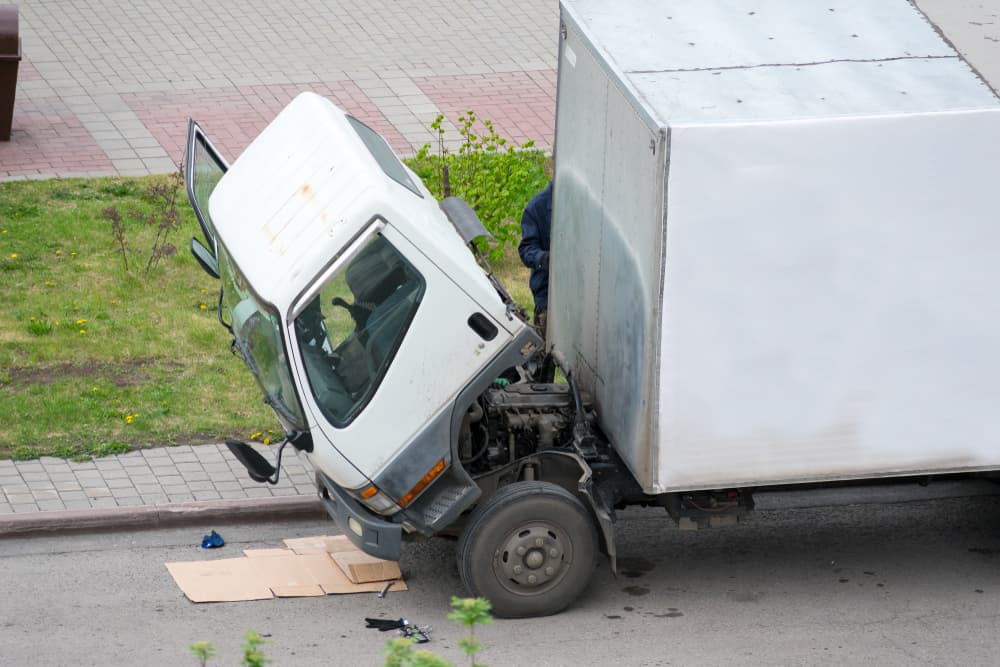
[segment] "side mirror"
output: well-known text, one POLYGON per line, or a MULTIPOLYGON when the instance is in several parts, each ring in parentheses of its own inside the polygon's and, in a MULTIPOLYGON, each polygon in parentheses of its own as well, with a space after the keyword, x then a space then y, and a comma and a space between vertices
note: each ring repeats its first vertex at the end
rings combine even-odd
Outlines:
POLYGON ((209 249, 204 246, 198 239, 192 237, 190 247, 193 255, 205 272, 216 279, 220 279, 218 260, 209 249))
POLYGON ((276 462, 273 466, 260 454, 248 444, 234 440, 227 440, 225 444, 231 452, 247 469, 250 477, 253 481, 261 483, 277 484, 279 480, 282 453, 289 440, 285 439, 279 447, 277 453, 276 462))
POLYGON ((494 241, 493 236, 488 232, 476 213, 467 202, 457 197, 447 197, 440 202, 439 206, 466 244, 480 237, 485 237, 494 241))

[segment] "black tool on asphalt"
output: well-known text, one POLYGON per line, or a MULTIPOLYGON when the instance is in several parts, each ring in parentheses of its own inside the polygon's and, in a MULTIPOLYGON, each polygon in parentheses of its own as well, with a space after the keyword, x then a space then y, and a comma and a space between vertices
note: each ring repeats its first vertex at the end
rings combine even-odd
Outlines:
POLYGON ((382 632, 401 629, 409 624, 406 618, 402 618, 393 620, 389 619, 383 619, 365 618, 366 624, 366 628, 377 629, 382 632))
POLYGON ((416 643, 426 643, 430 641, 430 636, 432 629, 430 625, 418 626, 411 624, 406 618, 392 619, 378 619, 365 617, 366 628, 373 629, 377 629, 381 632, 396 630, 402 636, 412 640, 416 643))
POLYGON ((432 630, 432 627, 428 625, 424 626, 417 626, 408 624, 399 630, 400 634, 407 638, 414 640, 417 643, 428 643, 430 640, 430 634, 432 630))

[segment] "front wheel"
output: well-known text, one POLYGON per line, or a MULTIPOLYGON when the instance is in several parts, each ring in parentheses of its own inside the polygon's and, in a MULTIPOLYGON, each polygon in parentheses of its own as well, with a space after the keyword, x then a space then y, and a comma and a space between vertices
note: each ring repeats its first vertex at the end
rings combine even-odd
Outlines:
POLYGON ((490 600, 495 616, 517 618, 549 615, 561 611, 578 597, 590 580, 598 549, 597 531, 590 513, 579 499, 561 487, 548 482, 526 481, 507 485, 474 510, 458 543, 458 566, 463 582, 472 594, 490 600))

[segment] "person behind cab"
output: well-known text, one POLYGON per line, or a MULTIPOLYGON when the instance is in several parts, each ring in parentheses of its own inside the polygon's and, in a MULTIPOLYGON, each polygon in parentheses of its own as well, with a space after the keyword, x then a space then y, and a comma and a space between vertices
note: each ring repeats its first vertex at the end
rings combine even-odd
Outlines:
POLYGON ((522 263, 531 270, 529 284, 534 299, 534 322, 544 339, 546 330, 548 301, 549 254, 551 233, 552 189, 552 180, 547 186, 530 200, 522 213, 521 222, 522 239, 518 247, 518 252, 522 263))

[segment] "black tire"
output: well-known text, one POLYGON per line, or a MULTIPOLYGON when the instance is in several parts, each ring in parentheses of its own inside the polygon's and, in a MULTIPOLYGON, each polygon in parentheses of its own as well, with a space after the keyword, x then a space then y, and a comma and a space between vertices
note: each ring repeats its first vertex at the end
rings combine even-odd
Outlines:
POLYGON ((458 543, 457 554, 459 571, 464 584, 473 595, 489 599, 495 616, 513 618, 551 615, 563 610, 579 596, 590 581, 598 552, 598 535, 592 516, 579 499, 563 488, 549 482, 525 481, 504 486, 472 512, 458 543))

